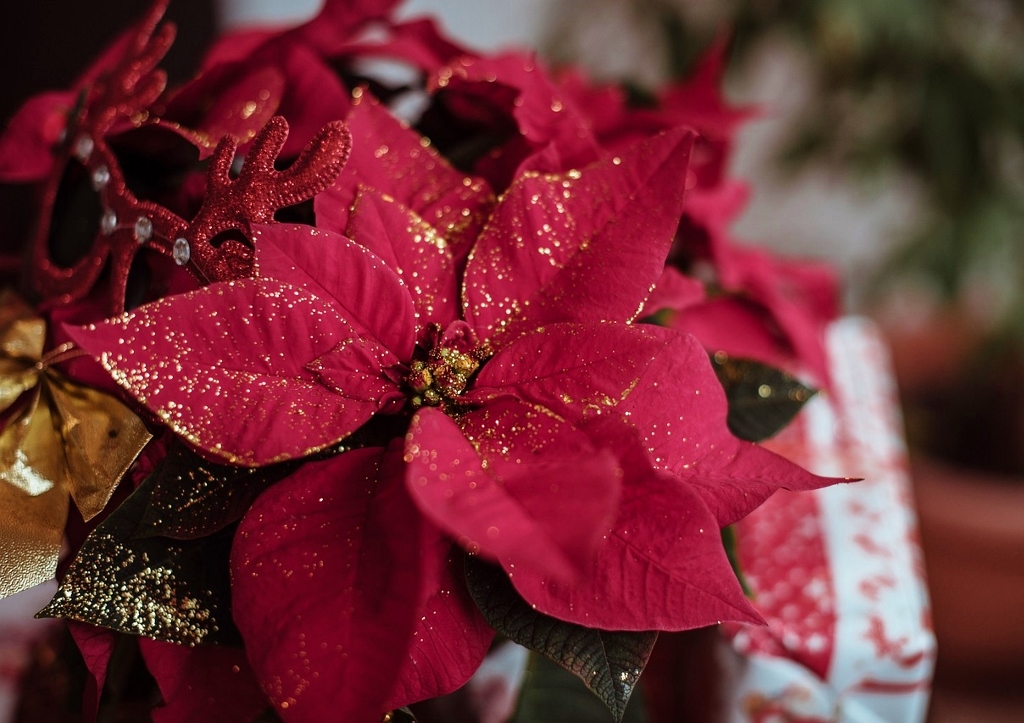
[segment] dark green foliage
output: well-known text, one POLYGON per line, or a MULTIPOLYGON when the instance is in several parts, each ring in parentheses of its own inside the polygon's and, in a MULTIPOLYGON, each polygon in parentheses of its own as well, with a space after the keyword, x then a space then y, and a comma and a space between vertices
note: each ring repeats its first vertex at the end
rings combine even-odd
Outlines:
MULTIPOLYGON (((626 721, 627 705, 657 639, 656 632, 617 632, 597 630, 563 622, 537 612, 520 597, 501 568, 468 557, 466 565, 466 577, 469 591, 492 627, 501 634, 530 649, 540 653, 578 678, 586 688, 574 683, 567 688, 587 689, 599 698, 611 713, 609 720, 626 721)), ((535 674, 534 683, 542 688, 524 697, 524 705, 558 704, 573 698, 565 690, 567 681, 552 677, 549 681, 547 672, 535 674), (538 698, 530 704, 531 696, 538 698)), ((546 717, 516 719, 523 722, 558 721, 565 723, 576 720, 599 721, 601 717, 561 718, 547 710, 546 717)), ((587 710, 591 699, 588 694, 586 702, 567 703, 566 708, 587 710)))
POLYGON ((785 372, 753 360, 730 358, 723 355, 714 355, 713 366, 725 391, 728 402, 728 426, 736 436, 749 441, 758 442, 773 436, 788 424, 815 392, 785 372))

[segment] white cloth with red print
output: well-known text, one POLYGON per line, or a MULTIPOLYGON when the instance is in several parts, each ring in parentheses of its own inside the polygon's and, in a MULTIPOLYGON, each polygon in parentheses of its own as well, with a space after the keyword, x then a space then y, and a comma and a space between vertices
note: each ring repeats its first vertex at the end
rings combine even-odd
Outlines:
POLYGON ((736 527, 740 562, 768 627, 728 626, 735 663, 731 721, 756 723, 838 721, 855 723, 922 722, 926 715, 935 651, 898 404, 885 346, 875 328, 866 319, 848 318, 831 325, 826 338, 833 388, 809 401, 794 423, 767 445, 816 473, 831 476, 857 475, 864 480, 808 493, 779 492, 736 527))

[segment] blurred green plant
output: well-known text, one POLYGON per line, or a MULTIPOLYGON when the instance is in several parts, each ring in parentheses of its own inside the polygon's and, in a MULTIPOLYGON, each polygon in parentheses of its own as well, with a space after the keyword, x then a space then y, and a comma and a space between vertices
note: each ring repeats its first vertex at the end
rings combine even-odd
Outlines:
POLYGON ((987 309, 991 322, 1024 336, 1024 4, 1008 0, 780 0, 773 2, 744 1, 736 6, 734 47, 738 57, 764 33, 781 27, 800 44, 815 64, 820 92, 819 101, 804 110, 784 160, 797 165, 821 158, 865 176, 894 168, 912 176, 924 192, 926 213, 920 225, 883 268, 882 281, 909 274, 929 279, 948 301, 964 300, 979 280, 998 293, 985 294, 985 303, 1003 307, 987 309))
POLYGON ((765 33, 781 26, 803 49, 816 66, 819 101, 805 108, 783 160, 795 167, 821 160, 867 178, 893 169, 912 178, 921 192, 925 211, 907 239, 894 239, 893 250, 867 291, 877 298, 906 280, 921 284, 955 315, 968 318, 971 351, 941 385, 905 391, 903 402, 911 442, 957 464, 1019 475, 1024 469, 1024 411, 1019 390, 1024 379, 1024 4, 1016 0, 785 0, 763 2, 742 0, 735 16, 734 62, 765 33))

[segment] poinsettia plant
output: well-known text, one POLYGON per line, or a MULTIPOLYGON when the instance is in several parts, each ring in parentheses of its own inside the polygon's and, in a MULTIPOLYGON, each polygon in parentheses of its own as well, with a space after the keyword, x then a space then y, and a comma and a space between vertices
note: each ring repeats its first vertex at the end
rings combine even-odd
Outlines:
POLYGON ((4 535, 4 591, 9 594, 56 574, 62 536, 72 551, 60 565, 60 590, 41 614, 66 619, 91 671, 85 715, 95 716, 115 649, 132 639, 160 694, 154 721, 377 721, 411 718, 417 705, 464 687, 501 638, 516 641, 577 675, 620 720, 660 632, 688 631, 728 620, 758 624, 720 534, 778 489, 807 490, 830 484, 755 443, 782 428, 826 377, 819 333, 836 309, 832 276, 731 245, 727 230, 745 195, 723 172, 734 128, 743 115, 718 96, 718 57, 652 107, 632 107, 615 88, 589 85, 578 72, 551 73, 531 54, 476 54, 446 39, 430 20, 397 22, 391 1, 331 2, 300 28, 226 36, 211 49, 196 79, 169 90, 158 63, 174 37, 159 2, 85 73, 74 89, 31 99, 0 140, 0 177, 39 185, 40 203, 23 286, 32 304, 2 317, 3 403, 13 405, 39 377, 73 380, 35 392, 54 409, 44 430, 37 414, 7 413, 0 437, 0 495, 12 525, 4 535), (96 466, 86 507, 74 481, 56 480, 42 458, 55 447, 72 456, 123 462, 96 466), (400 85, 367 74, 374 57, 404 63, 417 81, 400 85), (69 492, 88 521, 65 523, 69 492), (61 402, 75 393, 88 415, 61 402))

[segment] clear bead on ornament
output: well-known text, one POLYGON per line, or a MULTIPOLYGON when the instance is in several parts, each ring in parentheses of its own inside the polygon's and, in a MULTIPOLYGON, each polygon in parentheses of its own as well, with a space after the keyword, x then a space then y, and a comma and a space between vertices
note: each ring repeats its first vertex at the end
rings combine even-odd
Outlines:
POLYGON ((87 161, 93 152, 95 145, 93 139, 86 135, 82 135, 76 140, 74 148, 74 155, 83 163, 87 161))
POLYGON ((117 227, 118 221, 116 214, 114 211, 108 209, 104 213, 100 221, 100 228, 103 234, 108 235, 112 234, 117 227))
POLYGON ((93 190, 98 192, 104 189, 110 181, 110 174, 109 169, 105 166, 98 166, 93 172, 91 176, 91 183, 93 190))
POLYGON ((191 252, 190 245, 187 239, 180 237, 174 241, 172 252, 172 256, 175 262, 180 266, 184 266, 190 260, 191 252))
POLYGON ((143 244, 149 241, 153 233, 153 223, 147 216, 140 216, 136 221, 134 227, 134 235, 136 240, 139 244, 143 244))

